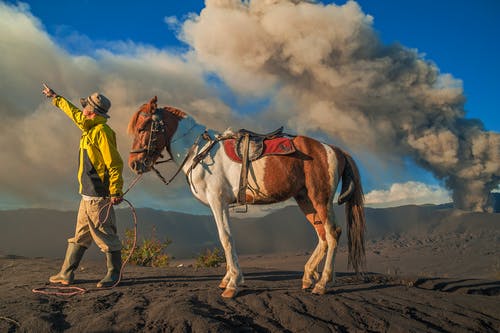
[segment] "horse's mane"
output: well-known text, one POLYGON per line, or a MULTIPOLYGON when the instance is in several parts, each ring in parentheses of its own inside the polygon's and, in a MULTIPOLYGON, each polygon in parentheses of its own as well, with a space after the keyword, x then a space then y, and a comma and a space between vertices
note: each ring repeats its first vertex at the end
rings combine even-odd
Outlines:
POLYGON ((187 113, 179 109, 172 106, 166 106, 162 108, 162 109, 172 114, 178 118, 178 119, 182 119, 187 117, 187 113))
POLYGON ((145 104, 141 106, 141 107, 132 117, 129 123, 127 128, 127 132, 129 135, 133 135, 134 134, 134 130, 136 126, 138 118, 139 115, 142 110, 145 104))
MULTIPOLYGON (((134 131, 135 128, 137 124, 138 118, 144 107, 148 105, 148 103, 144 103, 139 109, 132 117, 129 123, 127 128, 127 132, 129 135, 133 135, 134 131)), ((179 119, 183 119, 187 117, 187 113, 177 108, 170 106, 166 106, 161 108, 162 109, 168 112, 173 115, 177 118, 179 119)))

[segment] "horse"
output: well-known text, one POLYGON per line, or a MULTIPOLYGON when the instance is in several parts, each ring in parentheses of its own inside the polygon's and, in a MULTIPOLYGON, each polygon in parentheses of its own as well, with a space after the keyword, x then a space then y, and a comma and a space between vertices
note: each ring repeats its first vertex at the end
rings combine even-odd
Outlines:
MULTIPOLYGON (((285 155, 270 155, 261 157, 248 164, 248 187, 244 193, 247 200, 256 205, 277 203, 293 197, 318 236, 318 244, 305 265, 302 281, 302 289, 312 289, 313 294, 325 294, 328 285, 335 281, 334 262, 342 229, 336 223, 333 207, 334 196, 341 179, 342 187, 338 200, 338 204, 345 204, 348 240, 348 265, 358 273, 365 263, 365 221, 363 192, 358 168, 353 158, 345 151, 333 145, 326 144, 306 136, 290 136, 296 152, 285 155), (326 254, 326 258, 321 276, 317 269, 326 254)), ((237 203, 242 165, 229 158, 223 147, 223 143, 229 136, 216 132, 197 122, 185 112, 172 106, 158 107, 156 96, 147 103, 143 104, 130 120, 127 131, 133 136, 132 148, 129 153, 128 165, 137 175, 153 170, 160 175, 155 167, 165 150, 184 173, 193 195, 211 209, 217 226, 218 234, 226 259, 226 272, 218 286, 223 290, 222 297, 232 298, 238 293, 238 286, 244 281, 229 223, 229 208, 237 203)))

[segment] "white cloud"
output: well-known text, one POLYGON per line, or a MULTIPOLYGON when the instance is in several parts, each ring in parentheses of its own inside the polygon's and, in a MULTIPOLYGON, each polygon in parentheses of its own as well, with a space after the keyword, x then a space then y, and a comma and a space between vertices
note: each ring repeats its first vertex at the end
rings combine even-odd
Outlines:
POLYGON ((365 195, 366 205, 368 206, 380 208, 414 204, 418 205, 425 204, 440 204, 452 202, 452 201, 449 191, 442 187, 413 181, 410 181, 405 183, 396 183, 391 185, 390 189, 386 190, 373 190, 365 195))
POLYGON ((164 22, 171 28, 176 28, 178 27, 180 23, 177 17, 175 16, 167 16, 164 18, 164 22))

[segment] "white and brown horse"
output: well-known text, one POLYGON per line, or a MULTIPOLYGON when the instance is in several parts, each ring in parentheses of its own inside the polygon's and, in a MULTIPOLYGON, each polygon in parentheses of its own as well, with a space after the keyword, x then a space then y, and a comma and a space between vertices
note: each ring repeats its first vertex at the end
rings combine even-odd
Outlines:
MULTIPOLYGON (((304 136, 297 136, 292 139, 297 152, 282 156, 266 156, 252 162, 249 167, 248 185, 258 191, 247 191, 247 197, 253 204, 270 204, 286 200, 293 197, 317 233, 319 241, 317 246, 305 266, 302 282, 302 288, 307 289, 314 285, 313 294, 325 294, 327 284, 334 281, 334 260, 341 231, 335 220, 333 205, 333 198, 341 178, 342 190, 338 200, 340 205, 345 202, 348 236, 349 262, 356 272, 360 269, 364 261, 364 237, 365 221, 362 189, 358 169, 350 155, 338 148, 304 136), (326 253, 326 259, 321 277, 318 272, 318 267, 326 253)), ((222 297, 234 297, 238 286, 243 280, 229 224, 229 206, 235 203, 239 187, 241 164, 235 162, 229 158, 222 147, 222 141, 208 142, 201 138, 206 130, 209 137, 218 136, 216 132, 207 129, 181 110, 171 107, 158 108, 156 96, 134 113, 129 125, 129 131, 134 137, 132 148, 129 157, 129 166, 137 173, 143 173, 151 170, 165 148, 174 161, 182 167, 194 196, 203 203, 209 205, 216 221, 219 237, 225 252, 227 271, 220 284, 220 288, 224 289, 222 297), (200 155, 202 159, 194 158, 210 146, 208 153, 200 155)))

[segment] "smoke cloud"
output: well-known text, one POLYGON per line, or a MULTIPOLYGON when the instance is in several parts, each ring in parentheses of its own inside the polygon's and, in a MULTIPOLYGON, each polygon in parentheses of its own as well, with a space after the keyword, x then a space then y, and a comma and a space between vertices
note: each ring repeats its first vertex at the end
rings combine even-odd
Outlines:
MULTIPOLYGON (((41 95, 41 83, 45 82, 59 93, 75 102, 95 91, 100 91, 112 100, 110 124, 117 134, 120 152, 126 158, 131 139, 125 135, 128 121, 141 104, 158 94, 160 105, 173 105, 185 110, 207 126, 219 130, 240 125, 257 130, 286 122, 287 130, 316 136, 327 135, 329 140, 354 152, 358 160, 377 158, 391 167, 409 158, 441 179, 452 192, 456 207, 471 210, 489 210, 488 193, 500 183, 500 134, 485 131, 480 121, 465 118, 462 83, 450 75, 440 73, 436 65, 422 57, 417 51, 397 44, 383 45, 373 28, 373 20, 353 0, 341 6, 304 1, 270 0, 206 0, 206 8, 182 22, 172 16, 165 19, 166 24, 177 26, 179 37, 192 47, 186 54, 177 54, 147 46, 120 42, 99 43, 99 48, 82 55, 71 54, 56 43, 26 5, 7 5, 0 1, 0 113, 0 148, 3 154, 0 170, 0 201, 4 208, 22 201, 25 206, 72 208, 77 198, 76 167, 79 130, 41 95), (240 99, 265 101, 266 110, 249 115, 239 115, 228 106, 205 78, 213 73, 240 99)), ((141 186, 134 187, 131 200, 141 205, 159 207, 170 201, 175 209, 183 206, 181 199, 188 196, 187 189, 177 192, 172 189, 166 190, 154 177, 144 177, 141 186)), ((93 42, 81 35, 83 45, 92 48, 93 42)), ((125 172, 126 184, 133 177, 127 167, 125 172)), ((180 178, 176 190, 185 182, 180 178)))
POLYGON ((322 131, 340 143, 358 152, 376 154, 380 159, 399 160, 409 157, 443 181, 452 192, 455 205, 459 208, 478 211, 489 210, 488 194, 500 183, 500 134, 485 131, 480 121, 465 118, 462 83, 448 74, 442 74, 434 63, 423 58, 417 51, 397 44, 383 45, 372 26, 372 17, 363 13, 358 4, 352 0, 341 6, 286 0, 255 0, 244 2, 237 0, 206 0, 206 6, 199 15, 184 22, 182 38, 192 46, 194 55, 207 69, 216 73, 234 90, 249 97, 269 98, 272 102, 267 112, 259 116, 267 120, 279 122, 288 119, 288 127, 301 132, 322 131))

